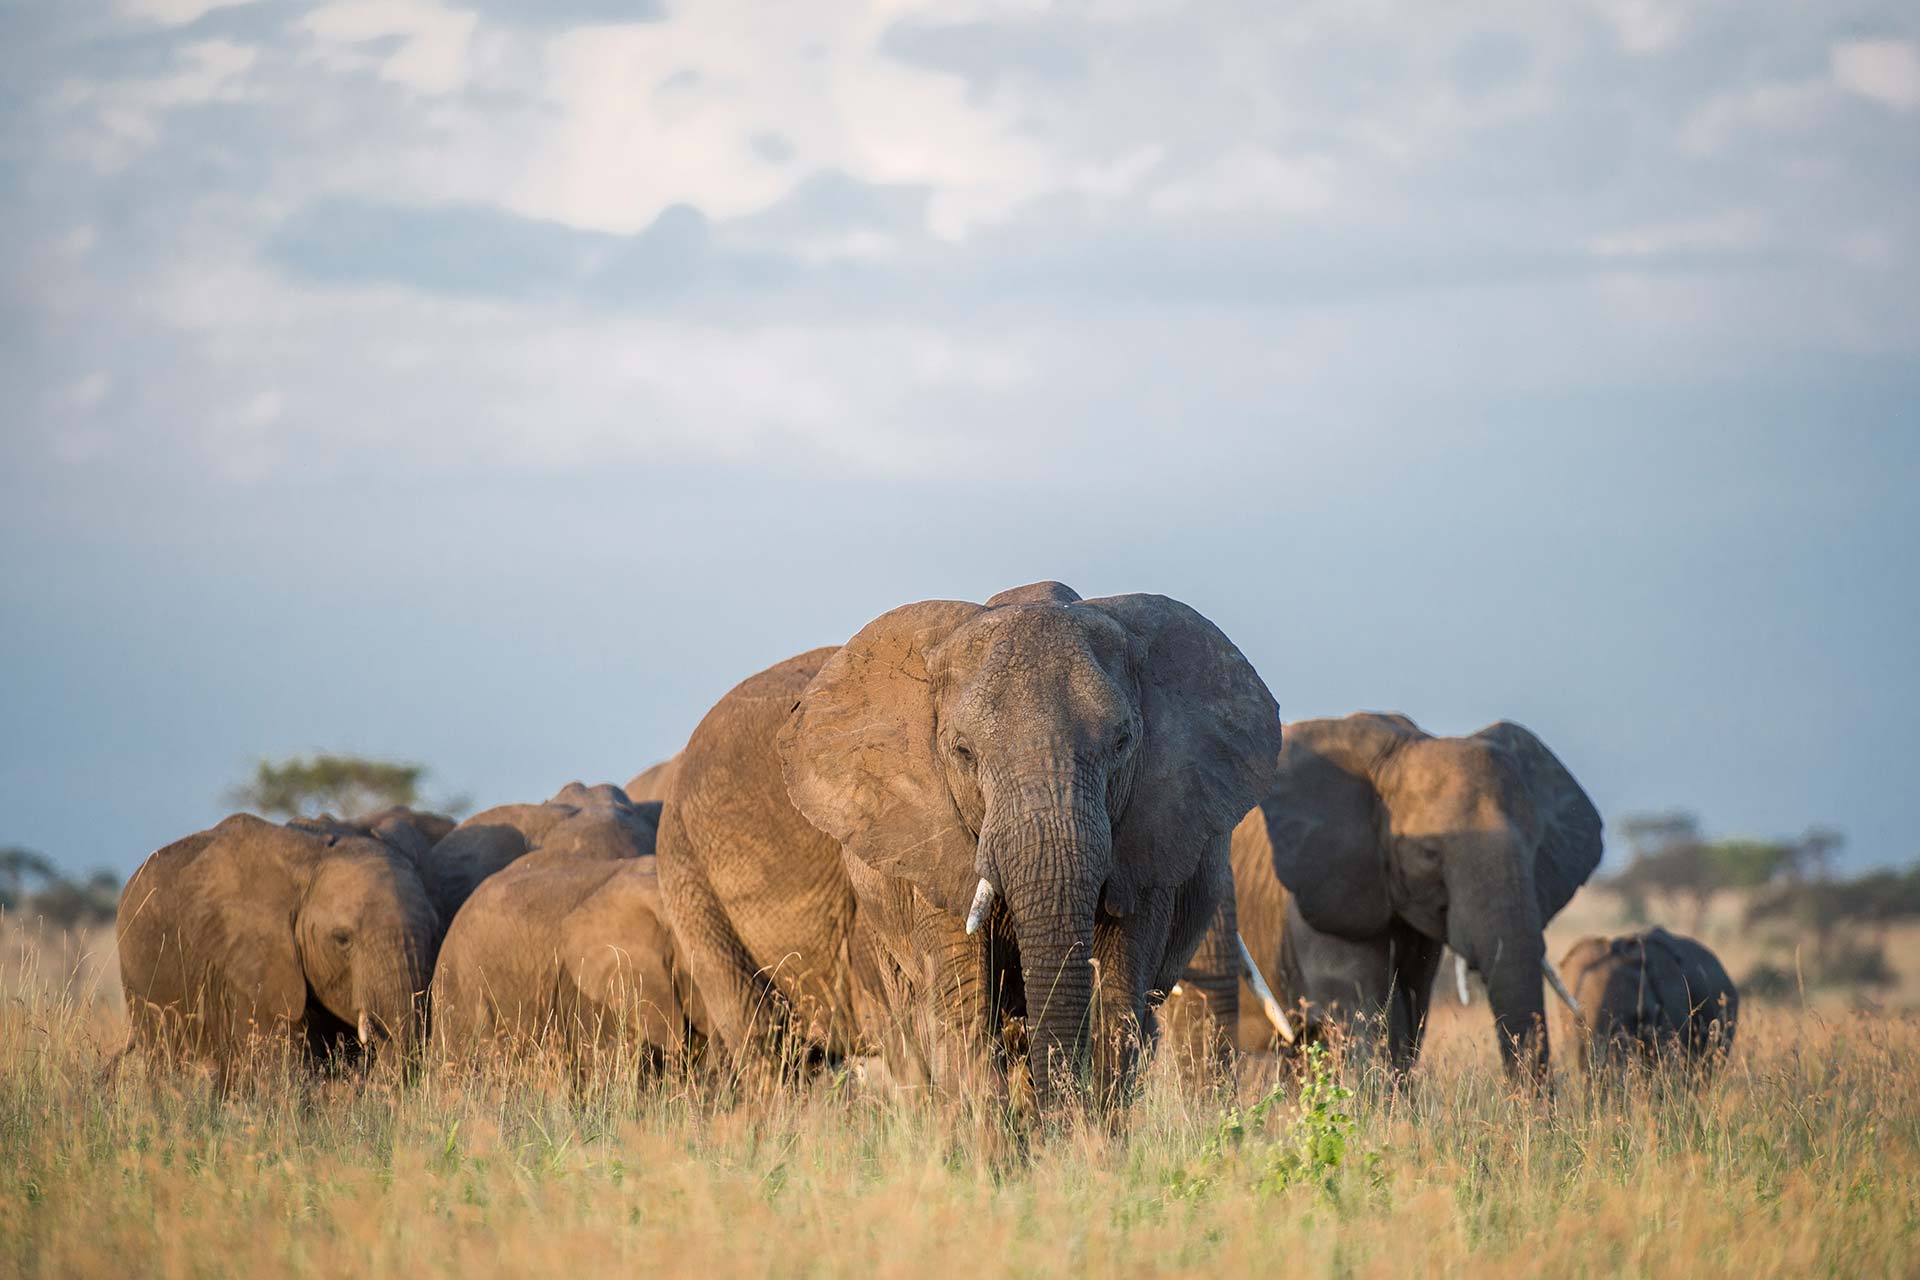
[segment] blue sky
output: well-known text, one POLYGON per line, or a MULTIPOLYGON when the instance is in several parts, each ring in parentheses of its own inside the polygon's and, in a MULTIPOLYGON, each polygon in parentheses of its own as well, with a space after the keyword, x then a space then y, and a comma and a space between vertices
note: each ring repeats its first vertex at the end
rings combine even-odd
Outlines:
POLYGON ((127 871, 155 846, 220 817, 222 793, 260 756, 340 749, 428 762, 434 788, 487 803, 545 796, 570 779, 619 780, 676 748, 719 693, 772 660, 845 637, 890 605, 1058 576, 1087 594, 1160 590, 1218 620, 1258 665, 1290 717, 1397 708, 1442 732, 1514 717, 1539 731, 1609 815, 1688 806, 1714 831, 1767 835, 1837 824, 1858 864, 1920 856, 1920 569, 1920 26, 1910 5, 1710 0, 1434 5, 890 0, 786 6, 741 3, 69 0, 0 8, 0 775, 0 840, 127 871))

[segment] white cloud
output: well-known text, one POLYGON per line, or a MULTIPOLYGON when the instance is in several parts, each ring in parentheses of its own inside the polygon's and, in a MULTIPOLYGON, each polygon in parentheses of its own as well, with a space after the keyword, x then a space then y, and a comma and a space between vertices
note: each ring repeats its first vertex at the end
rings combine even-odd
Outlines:
POLYGON ((112 389, 113 377, 105 371, 95 370, 67 389, 64 399, 69 407, 80 412, 91 411, 101 403, 112 389))
POLYGON ((253 0, 121 0, 120 12, 135 19, 167 26, 178 26, 190 23, 217 9, 239 7, 253 2, 253 0))
POLYGON ((1596 7, 1612 28, 1622 49, 1636 55, 1661 53, 1673 47, 1684 33, 1687 20, 1686 7, 1675 0, 1596 0, 1596 7))
POLYGON ((1751 132, 1786 134, 1810 130, 1832 99, 1831 88, 1823 79, 1794 82, 1779 82, 1729 91, 1712 97, 1687 120, 1678 137, 1683 150, 1698 154, 1719 152, 1742 135, 1751 132))
POLYGON ((1902 40, 1864 40, 1836 44, 1830 51, 1831 68, 1835 80, 1843 89, 1902 111, 1910 111, 1920 106, 1920 54, 1913 43, 1902 40))
POLYGON ((577 30, 557 37, 545 48, 543 96, 549 110, 504 201, 517 211, 579 227, 625 232, 642 229, 672 202, 688 202, 717 218, 751 213, 771 206, 808 173, 831 168, 872 183, 925 183, 934 189, 928 217, 934 233, 958 240, 982 223, 998 220, 1057 181, 1045 149, 1021 133, 1012 109, 971 102, 961 81, 899 65, 877 51, 883 18, 859 4, 772 7, 744 0, 688 6, 672 23, 577 30), (748 138, 775 130, 793 146, 793 159, 782 166, 743 161, 748 138))
POLYGON ((1197 173, 1168 182, 1153 192, 1148 203, 1155 212, 1166 215, 1303 214, 1328 208, 1334 201, 1336 165, 1325 155, 1280 156, 1264 150, 1244 148, 1223 157, 1197 173))
POLYGON ((427 0, 336 0, 310 11, 300 24, 323 44, 322 56, 335 66, 350 70, 368 56, 355 47, 385 37, 400 37, 398 47, 376 62, 382 77, 422 93, 444 94, 460 88, 467 82, 469 47, 479 18, 474 11, 450 8, 427 0))
POLYGON ((1763 210, 1740 209, 1709 216, 1663 223, 1602 235, 1589 241, 1589 250, 1597 256, 1612 258, 1638 258, 1684 253, 1726 253, 1751 251, 1763 246, 1769 238, 1769 221, 1763 210))

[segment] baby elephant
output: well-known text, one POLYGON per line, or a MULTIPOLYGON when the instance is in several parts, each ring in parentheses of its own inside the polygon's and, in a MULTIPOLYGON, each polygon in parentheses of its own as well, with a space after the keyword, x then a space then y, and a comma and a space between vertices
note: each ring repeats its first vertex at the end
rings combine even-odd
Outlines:
POLYGON ((444 942, 432 988, 435 1034, 443 1054, 457 1059, 493 1045, 519 1049, 542 1043, 583 1064, 593 1052, 609 1049, 633 1050, 655 1063, 698 1048, 704 1037, 706 1015, 676 952, 660 899, 652 856, 591 859, 567 851, 530 853, 484 881, 463 906, 444 942))
POLYGON ((129 881, 120 903, 116 928, 120 966, 135 1045, 172 1055, 211 1059, 225 1076, 253 1040, 297 1046, 315 1060, 356 1055, 391 1042, 403 1052, 418 1041, 423 1003, 440 924, 413 860, 394 846, 345 825, 311 821, 281 826, 243 813, 153 853, 129 881))
POLYGON ((1640 933, 1607 939, 1589 936, 1568 950, 1560 968, 1580 1008, 1579 1023, 1566 1014, 1567 1043, 1576 1043, 1583 1068, 1634 1055, 1649 1063, 1670 1055, 1709 1064, 1732 1047, 1740 1003, 1734 984, 1716 956, 1701 943, 1656 926, 1640 933))

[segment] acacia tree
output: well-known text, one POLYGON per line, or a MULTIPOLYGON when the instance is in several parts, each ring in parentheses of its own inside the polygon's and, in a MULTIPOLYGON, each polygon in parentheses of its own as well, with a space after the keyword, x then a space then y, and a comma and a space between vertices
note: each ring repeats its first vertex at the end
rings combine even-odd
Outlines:
POLYGON ((261 759, 252 778, 231 791, 228 796, 236 805, 270 816, 296 817, 328 812, 349 818, 387 807, 415 804, 426 767, 416 764, 390 762, 343 755, 319 754, 308 757, 296 757, 276 762, 261 759))

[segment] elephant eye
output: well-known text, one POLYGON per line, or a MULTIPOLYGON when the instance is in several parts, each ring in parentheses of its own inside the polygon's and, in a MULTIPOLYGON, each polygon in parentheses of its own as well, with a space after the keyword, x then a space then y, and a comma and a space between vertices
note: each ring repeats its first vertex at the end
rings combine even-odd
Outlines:
POLYGON ((336 927, 331 932, 332 941, 341 948, 349 945, 351 941, 351 931, 344 927, 336 927))
POLYGON ((963 741, 956 739, 952 747, 953 754, 960 762, 968 766, 972 766, 974 762, 974 754, 969 745, 963 741))
POLYGON ((1132 734, 1130 728, 1123 724, 1114 736, 1113 745, 1114 754, 1124 753, 1132 743, 1132 734))

